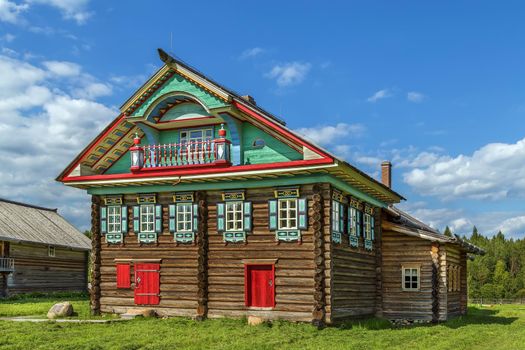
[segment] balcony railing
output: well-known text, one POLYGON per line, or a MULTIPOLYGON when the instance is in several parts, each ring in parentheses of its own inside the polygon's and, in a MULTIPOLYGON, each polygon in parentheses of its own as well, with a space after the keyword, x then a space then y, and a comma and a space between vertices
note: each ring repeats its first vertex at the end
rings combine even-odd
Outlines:
POLYGON ((141 139, 137 133, 134 139, 134 145, 130 147, 131 161, 131 172, 138 172, 142 170, 153 169, 168 168, 182 166, 224 165, 230 165, 230 141, 226 139, 226 131, 222 126, 218 132, 219 138, 211 140, 195 141, 140 146, 141 139))
POLYGON ((148 168, 157 167, 175 166, 201 164, 213 163, 216 159, 216 146, 214 140, 184 143, 152 145, 143 146, 144 154, 144 167, 148 168))
POLYGON ((13 272, 14 270, 14 258, 0 258, 0 272, 13 272))

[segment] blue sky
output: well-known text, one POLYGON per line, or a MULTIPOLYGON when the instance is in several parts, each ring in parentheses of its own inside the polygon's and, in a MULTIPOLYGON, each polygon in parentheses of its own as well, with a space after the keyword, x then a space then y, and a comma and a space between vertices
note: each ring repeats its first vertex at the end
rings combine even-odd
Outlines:
POLYGON ((285 119, 290 126, 377 178, 381 159, 394 161, 394 188, 408 199, 401 207, 441 230, 448 224, 458 233, 469 233, 475 223, 482 233, 490 235, 501 229, 513 238, 525 236, 525 131, 524 114, 525 4, 515 2, 443 1, 439 2, 399 1, 286 2, 282 1, 249 2, 245 1, 199 2, 135 1, 120 2, 77 0, 0 0, 0 162, 0 196, 58 208, 68 219, 83 230, 89 223, 89 200, 83 191, 65 188, 52 179, 118 112, 118 108, 160 65, 155 48, 162 47, 233 90, 256 97, 257 103, 285 119))

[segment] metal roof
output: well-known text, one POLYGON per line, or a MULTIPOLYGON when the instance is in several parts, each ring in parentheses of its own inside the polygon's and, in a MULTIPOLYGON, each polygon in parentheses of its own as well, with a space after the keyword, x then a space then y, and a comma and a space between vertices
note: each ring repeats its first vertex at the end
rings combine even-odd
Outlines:
POLYGON ((0 240, 15 242, 23 242, 50 245, 83 250, 91 250, 91 242, 89 238, 84 235, 57 213, 57 209, 50 209, 0 198, 0 240))

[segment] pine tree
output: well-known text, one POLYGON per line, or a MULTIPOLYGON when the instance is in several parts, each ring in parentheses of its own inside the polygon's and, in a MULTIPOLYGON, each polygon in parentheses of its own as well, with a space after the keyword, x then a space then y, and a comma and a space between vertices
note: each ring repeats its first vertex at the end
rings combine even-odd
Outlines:
POLYGON ((443 234, 446 236, 451 237, 452 237, 452 232, 448 226, 446 226, 446 227, 443 234))

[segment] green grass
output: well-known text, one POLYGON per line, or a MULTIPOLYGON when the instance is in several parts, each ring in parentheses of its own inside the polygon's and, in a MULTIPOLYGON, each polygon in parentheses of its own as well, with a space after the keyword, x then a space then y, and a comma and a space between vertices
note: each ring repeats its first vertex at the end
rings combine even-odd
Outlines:
MULTIPOLYGON (((297 324, 279 321, 254 327, 246 325, 245 320, 235 320, 227 319, 198 322, 183 318, 138 320, 100 324, 44 323, 18 323, 0 320, 0 349, 196 349, 321 349, 325 350, 340 349, 420 349, 525 349, 525 305, 505 305, 485 308, 469 307, 469 315, 435 326, 423 325, 404 328, 393 328, 384 320, 374 319, 318 330, 307 324, 297 324)), ((0 316, 15 316, 44 315, 56 299, 48 298, 0 301, 0 316)), ((88 317, 89 308, 87 300, 70 298, 81 319, 88 317)))

